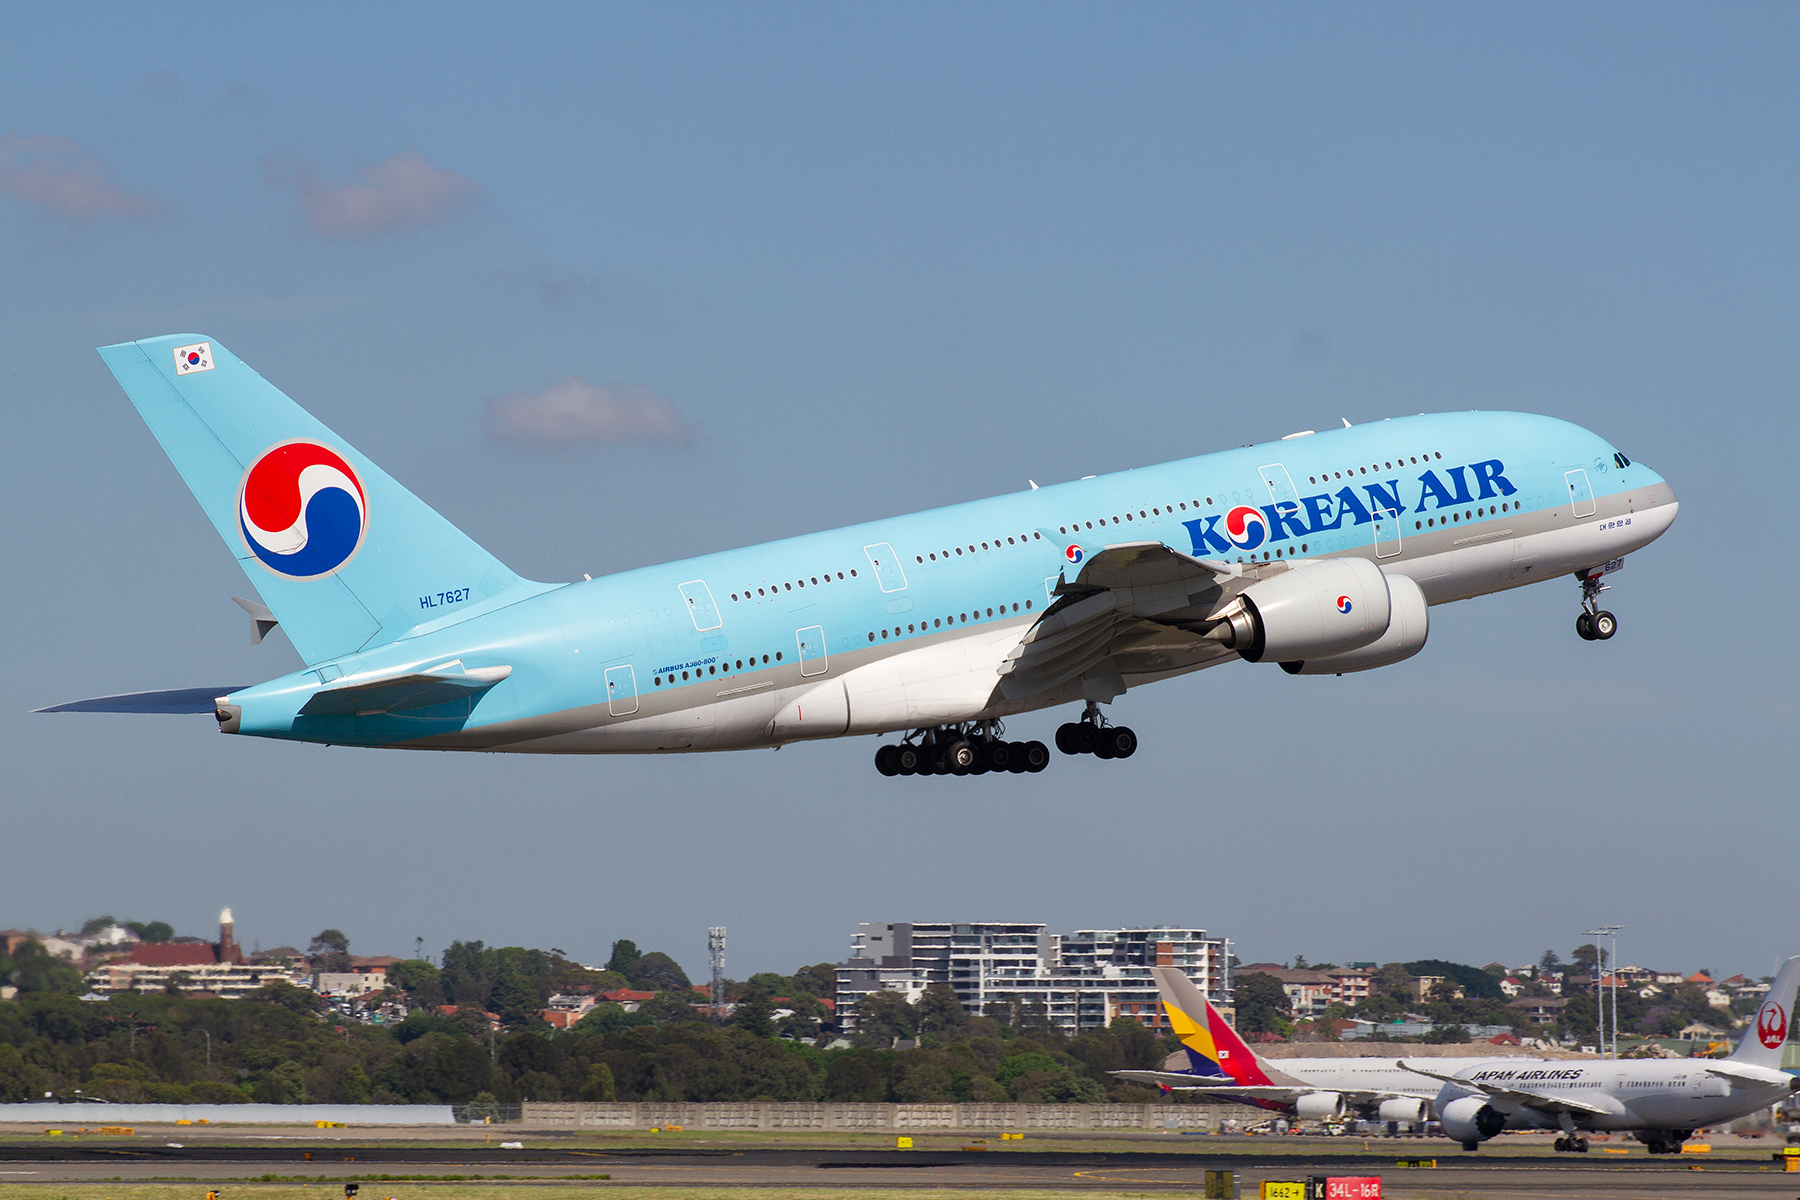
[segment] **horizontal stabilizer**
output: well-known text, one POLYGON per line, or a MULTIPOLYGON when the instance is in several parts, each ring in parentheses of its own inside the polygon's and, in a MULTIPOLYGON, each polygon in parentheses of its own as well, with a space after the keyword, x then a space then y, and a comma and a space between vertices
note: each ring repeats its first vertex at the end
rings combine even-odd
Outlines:
POLYGON ((213 714, 217 707, 216 700, 248 685, 223 685, 215 687, 143 692, 91 698, 34 710, 41 713, 60 712, 86 712, 152 714, 213 714))
POLYGON ((465 670, 459 659, 425 671, 354 680, 333 685, 313 695, 299 711, 305 715, 354 715, 417 709, 468 699, 506 679, 511 673, 511 666, 497 666, 465 670))
POLYGON ((252 645, 260 645, 269 632, 279 624, 279 620, 265 605, 238 597, 232 597, 233 601, 249 615, 252 621, 252 645))

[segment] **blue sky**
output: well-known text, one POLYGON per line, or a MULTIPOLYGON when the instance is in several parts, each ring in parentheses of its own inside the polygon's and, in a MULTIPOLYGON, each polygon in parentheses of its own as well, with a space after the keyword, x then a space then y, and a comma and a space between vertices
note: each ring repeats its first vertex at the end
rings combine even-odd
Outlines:
MULTIPOLYGON (((10 586, 0 590, 11 711, 0 717, 10 861, 0 923, 54 928, 102 912, 166 919, 197 934, 229 903, 243 939, 295 944, 333 925, 371 954, 470 938, 558 947, 592 960, 625 935, 703 972, 706 926, 731 928, 731 975, 841 958, 858 920, 1047 920, 1056 931, 1126 922, 1194 923, 1234 939, 1242 958, 1530 960, 1601 922, 1624 922, 1621 955, 1647 964, 1761 973, 1800 947, 1777 914, 1790 886, 1795 698, 1787 457, 1796 437, 1800 11, 1789 5, 1060 5, 228 6, 13 6, 10 59, 0 78, 0 482, 10 586), (247 585, 92 348, 175 331, 218 338, 524 575, 558 581, 1353 421, 1448 408, 1528 409, 1584 423, 1669 477, 1684 503, 1677 526, 1614 578, 1620 636, 1602 645, 1575 638, 1576 584, 1565 580, 1435 610, 1426 653, 1366 676, 1298 679, 1242 663, 1128 695, 1115 708, 1145 742, 1129 763, 1058 759, 1045 775, 972 780, 880 780, 870 739, 723 756, 543 760, 291 747, 220 737, 207 719, 27 716, 38 705, 104 692, 262 680, 298 664, 280 635, 254 649, 232 597, 247 585), (560 386, 579 419, 507 425, 560 386)), ((1012 723, 1047 741, 1062 712, 1012 723)))

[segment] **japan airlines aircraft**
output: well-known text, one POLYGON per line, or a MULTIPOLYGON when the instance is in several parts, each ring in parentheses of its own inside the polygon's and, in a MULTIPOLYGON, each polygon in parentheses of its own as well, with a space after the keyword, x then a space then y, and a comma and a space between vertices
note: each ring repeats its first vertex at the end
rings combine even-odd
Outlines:
POLYGON ((101 348, 100 354, 262 596, 237 601, 252 616, 254 640, 280 623, 306 666, 265 683, 103 697, 44 711, 211 712, 225 733, 343 745, 543 753, 629 753, 740 749, 851 735, 900 732, 875 758, 883 774, 1043 770, 1045 745, 1004 739, 1005 717, 1085 701, 1055 739, 1063 752, 1128 757, 1137 737, 1099 712, 1127 690, 1226 662, 1277 663, 1292 674, 1341 674, 1400 662, 1424 647, 1428 606, 1572 574, 1581 586, 1580 637, 1610 639, 1617 622, 1598 605, 1603 575, 1670 527, 1678 505, 1667 482, 1593 433, 1557 419, 1516 413, 1447 413, 1386 420, 906 515, 574 583, 525 581, 213 340, 180 334, 101 348))
MULTIPOLYGON (((1442 1087, 1388 1058, 1340 1057, 1264 1059, 1253 1052, 1185 974, 1173 967, 1154 967, 1152 971, 1167 1018, 1191 1065, 1186 1071, 1119 1070, 1110 1074, 1172 1090, 1191 1091, 1294 1115, 1303 1120, 1329 1120, 1354 1115, 1362 1119, 1417 1125, 1433 1117, 1432 1101, 1442 1087)), ((1431 1059, 1432 1065, 1451 1073, 1496 1063, 1494 1055, 1431 1059)), ((1500 1059, 1511 1065, 1547 1066, 1543 1059, 1500 1059)))
POLYGON ((1396 1064, 1444 1084, 1435 1102, 1444 1133, 1470 1150, 1506 1129, 1561 1129, 1557 1151, 1587 1152, 1586 1131, 1629 1131, 1653 1153, 1674 1153, 1696 1128, 1722 1124, 1778 1104, 1800 1087, 1800 1080, 1780 1068, 1800 978, 1800 955, 1787 960, 1735 1051, 1725 1059, 1617 1060, 1545 1064, 1493 1061, 1451 1071, 1415 1062, 1396 1064))

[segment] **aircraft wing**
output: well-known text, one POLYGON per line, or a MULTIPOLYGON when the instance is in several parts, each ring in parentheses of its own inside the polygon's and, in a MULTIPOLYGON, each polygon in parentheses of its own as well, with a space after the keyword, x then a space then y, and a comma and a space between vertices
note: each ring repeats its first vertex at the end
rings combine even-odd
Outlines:
POLYGON ((1404 1070, 1481 1092, 1493 1098, 1509 1103, 1514 1107, 1526 1107, 1545 1112, 1564 1112, 1607 1115, 1611 1110, 1567 1097, 1509 1088, 1424 1070, 1401 1060, 1395 1064, 1404 1070))
POLYGON ((1180 1072, 1141 1070, 1120 1070, 1108 1072, 1115 1077, 1172 1089, 1205 1094, 1217 1094, 1227 1098, 1236 1097, 1279 1100, 1293 1100, 1305 1095, 1326 1092, 1342 1095, 1351 1104, 1363 1104, 1398 1098, 1412 1098, 1405 1093, 1392 1090, 1361 1090, 1312 1085, 1240 1085, 1230 1076, 1203 1076, 1180 1072))
POLYGON ((313 695, 299 710, 303 715, 353 715, 361 713, 401 711, 437 705, 470 698, 506 679, 512 673, 509 665, 464 670, 461 660, 457 660, 422 672, 409 672, 366 678, 355 678, 326 687, 313 695))
POLYGON ((1112 544, 1088 557, 1075 579, 1060 578, 1053 603, 1001 666, 1001 691, 1010 700, 1054 689, 1078 677, 1117 680, 1115 695, 1124 690, 1121 677, 1177 671, 1228 658, 1233 651, 1201 636, 1213 623, 1212 614, 1234 593, 1259 578, 1254 567, 1193 558, 1156 541, 1112 544))
POLYGON ((86 712, 160 714, 213 714, 216 709, 216 699, 242 689, 248 685, 223 685, 215 687, 181 689, 123 694, 86 699, 32 710, 37 713, 66 712, 86 712))

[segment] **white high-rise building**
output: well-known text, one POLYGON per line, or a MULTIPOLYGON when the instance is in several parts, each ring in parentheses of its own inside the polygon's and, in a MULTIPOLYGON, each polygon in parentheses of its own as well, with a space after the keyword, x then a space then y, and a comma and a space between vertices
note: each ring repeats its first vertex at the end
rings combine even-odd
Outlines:
POLYGON ((1219 1008, 1230 1008, 1230 939, 1209 937, 1204 930, 1167 926, 1080 930, 1068 935, 1048 934, 1043 923, 914 923, 860 924, 848 961, 837 967, 837 1011, 846 1028, 854 1026, 854 1005, 865 995, 881 988, 900 992, 913 1002, 928 987, 940 983, 953 987, 967 1012, 984 1013, 1011 1006, 1015 1000, 1042 1005, 1051 1023, 1070 1032, 1104 1027, 1117 1016, 1131 1016, 1156 1029, 1166 1026, 1150 970, 1154 965, 1180 967, 1219 1008))

